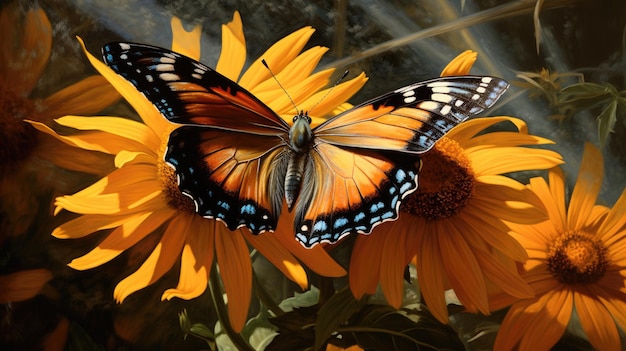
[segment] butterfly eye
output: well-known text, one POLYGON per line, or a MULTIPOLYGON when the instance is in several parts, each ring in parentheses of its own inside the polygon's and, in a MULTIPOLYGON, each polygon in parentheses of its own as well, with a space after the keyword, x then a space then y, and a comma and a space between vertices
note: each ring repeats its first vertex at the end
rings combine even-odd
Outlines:
POLYGON ((308 123, 309 124, 311 124, 312 120, 311 118, 308 114, 306 115, 305 116, 308 123))
POLYGON ((294 116, 292 121, 295 123, 299 117, 299 115, 296 115, 294 116))

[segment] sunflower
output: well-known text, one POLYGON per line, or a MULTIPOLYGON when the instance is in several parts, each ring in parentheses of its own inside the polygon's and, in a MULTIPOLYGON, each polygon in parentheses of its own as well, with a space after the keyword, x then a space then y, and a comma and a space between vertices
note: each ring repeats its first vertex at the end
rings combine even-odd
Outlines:
POLYGON ((598 350, 622 350, 618 327, 626 331, 626 249, 626 191, 622 192, 612 209, 595 204, 602 183, 603 173, 603 161, 601 153, 592 144, 586 144, 577 180, 569 202, 566 208, 564 175, 557 167, 549 171, 548 181, 539 177, 531 179, 528 188, 540 198, 550 218, 540 223, 529 225, 511 224, 513 235, 527 251, 529 258, 524 267, 523 277, 533 289, 536 297, 515 302, 506 315, 496 338, 495 350, 511 350, 518 346, 520 350, 548 350, 559 340, 566 328, 575 308, 580 324, 592 346, 598 350))
MULTIPOLYGON (((162 160, 170 132, 177 127, 165 119, 149 101, 131 85, 84 49, 89 61, 119 92, 137 112, 143 122, 117 117, 89 117, 67 116, 55 120, 59 124, 83 132, 73 135, 59 135, 42 123, 32 123, 40 130, 76 147, 114 155, 117 169, 92 185, 74 195, 57 197, 55 213, 65 210, 81 215, 53 230, 54 237, 76 239, 104 229, 112 229, 109 235, 89 253, 72 261, 69 266, 78 270, 86 270, 108 262, 159 228, 163 228, 158 244, 138 270, 118 283, 114 290, 114 297, 119 303, 134 292, 154 283, 180 259, 180 276, 178 286, 164 292, 161 299, 193 299, 205 291, 215 257, 229 302, 229 319, 235 331, 240 331, 245 323, 251 296, 252 270, 247 243, 251 244, 289 278, 304 288, 308 285, 306 274, 299 262, 306 263, 314 272, 331 277, 343 276, 345 272, 320 246, 309 251, 294 241, 289 215, 281 216, 277 232, 254 236, 247 230, 230 231, 221 223, 203 218, 195 213, 193 203, 177 189, 175 172, 162 160)), ((314 47, 300 53, 314 31, 311 27, 305 27, 287 36, 272 46, 262 56, 298 106, 307 110, 327 92, 323 89, 333 71, 327 70, 311 74, 327 48, 314 47)), ((246 55, 242 24, 239 14, 235 13, 233 21, 223 26, 223 48, 216 69, 250 91, 279 114, 291 118, 295 111, 286 95, 259 60, 255 62, 241 75, 246 55)), ((172 24, 174 50, 193 58, 199 59, 200 26, 187 34, 178 19, 174 18, 172 24)), ((366 78, 362 74, 356 78, 339 85, 316 108, 316 113, 321 115, 330 113, 364 84, 366 78)))
POLYGON ((65 168, 92 173, 104 169, 111 160, 97 155, 85 153, 80 157, 70 158, 66 157, 67 147, 46 137, 38 138, 34 129, 23 120, 26 119, 49 123, 52 119, 70 113, 90 114, 100 111, 120 98, 118 94, 103 77, 95 75, 88 77, 57 92, 44 99, 30 98, 48 63, 52 45, 52 29, 46 13, 40 8, 35 7, 22 11, 16 1, 0 10, 0 103, 0 169, 14 171, 14 167, 10 166, 35 154, 39 157, 53 161, 65 168), (46 153, 52 148, 56 149, 55 153, 46 153))
MULTIPOLYGON (((389 304, 397 308, 402 304, 404 269, 411 260, 416 266, 419 286, 431 312, 440 321, 446 323, 448 318, 444 291, 451 287, 467 310, 474 312, 489 313, 488 289, 495 286, 518 298, 532 296, 532 291, 516 270, 516 262, 525 262, 527 254, 511 235, 504 220, 524 223, 542 220, 544 216, 537 199, 520 183, 501 174, 518 171, 548 169, 563 162, 559 154, 551 151, 522 146, 549 144, 549 140, 528 134, 526 124, 517 118, 501 116, 475 119, 460 124, 438 142, 432 150, 422 155, 423 166, 420 173, 418 191, 406 197, 400 208, 401 213, 397 221, 383 224, 369 236, 358 236, 351 256, 349 280, 351 289, 356 298, 373 293, 379 282, 389 304), (502 122, 509 122, 516 128, 514 132, 484 132, 487 128, 502 122)), ((476 58, 476 53, 467 51, 451 62, 442 75, 466 75, 476 58)))

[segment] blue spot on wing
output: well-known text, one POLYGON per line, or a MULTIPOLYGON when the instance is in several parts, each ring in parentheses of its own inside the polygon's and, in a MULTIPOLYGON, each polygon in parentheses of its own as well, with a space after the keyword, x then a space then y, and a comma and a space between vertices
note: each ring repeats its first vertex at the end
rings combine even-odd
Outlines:
POLYGON ((321 242, 334 243, 349 234, 356 233, 369 234, 375 226, 385 221, 397 219, 400 201, 407 195, 417 189, 417 173, 420 165, 416 166, 414 157, 396 168, 388 171, 388 181, 380 184, 378 192, 373 196, 363 199, 360 205, 350 209, 346 209, 331 213, 322 214, 313 219, 305 219, 300 223, 295 223, 296 233, 296 239, 306 247, 310 247, 321 242))

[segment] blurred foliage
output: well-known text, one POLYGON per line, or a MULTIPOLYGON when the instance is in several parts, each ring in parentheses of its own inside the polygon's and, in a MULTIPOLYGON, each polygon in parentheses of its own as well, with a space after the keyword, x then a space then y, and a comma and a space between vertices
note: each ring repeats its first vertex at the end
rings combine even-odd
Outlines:
POLYGON ((517 85, 528 90, 531 97, 541 97, 545 98, 554 112, 552 117, 559 120, 570 118, 582 111, 588 111, 596 116, 598 127, 598 135, 601 147, 605 146, 609 136, 614 130, 618 117, 624 118, 626 114, 626 90, 619 91, 615 86, 607 82, 600 84, 585 82, 582 74, 574 73, 557 74, 544 68, 539 73, 531 72, 518 72, 517 77, 524 81, 516 83, 517 85), (562 87, 570 77, 578 78, 579 82, 562 87))

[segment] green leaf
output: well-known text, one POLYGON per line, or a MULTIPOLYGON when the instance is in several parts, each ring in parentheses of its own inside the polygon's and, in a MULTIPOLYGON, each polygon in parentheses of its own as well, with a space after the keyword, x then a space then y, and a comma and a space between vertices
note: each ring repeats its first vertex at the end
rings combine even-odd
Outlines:
POLYGON ((607 140, 610 133, 613 132, 613 128, 616 122, 617 118, 617 110, 618 100, 614 98, 604 109, 598 117, 598 130, 601 148, 603 148, 607 140))
POLYGON ((215 336, 211 330, 203 324, 199 323, 194 323, 189 329, 189 333, 204 339, 213 339, 216 337, 215 336))
POLYGON ((342 324, 348 321, 349 318, 363 306, 363 302, 355 299, 350 289, 346 288, 336 293, 320 308, 315 326, 315 350, 319 350, 334 331, 342 324))
POLYGON ((559 102, 563 108, 573 110, 590 108, 596 105, 604 102, 608 99, 610 99, 617 93, 614 87, 610 85, 605 86, 593 83, 576 83, 578 84, 573 84, 561 90, 559 94, 559 102))
POLYGON ((440 323, 427 310, 406 309, 396 310, 389 306, 381 305, 365 305, 357 314, 347 327, 340 328, 339 332, 343 335, 349 332, 357 341, 361 348, 375 350, 461 350, 465 347, 457 334, 451 327, 440 323))

